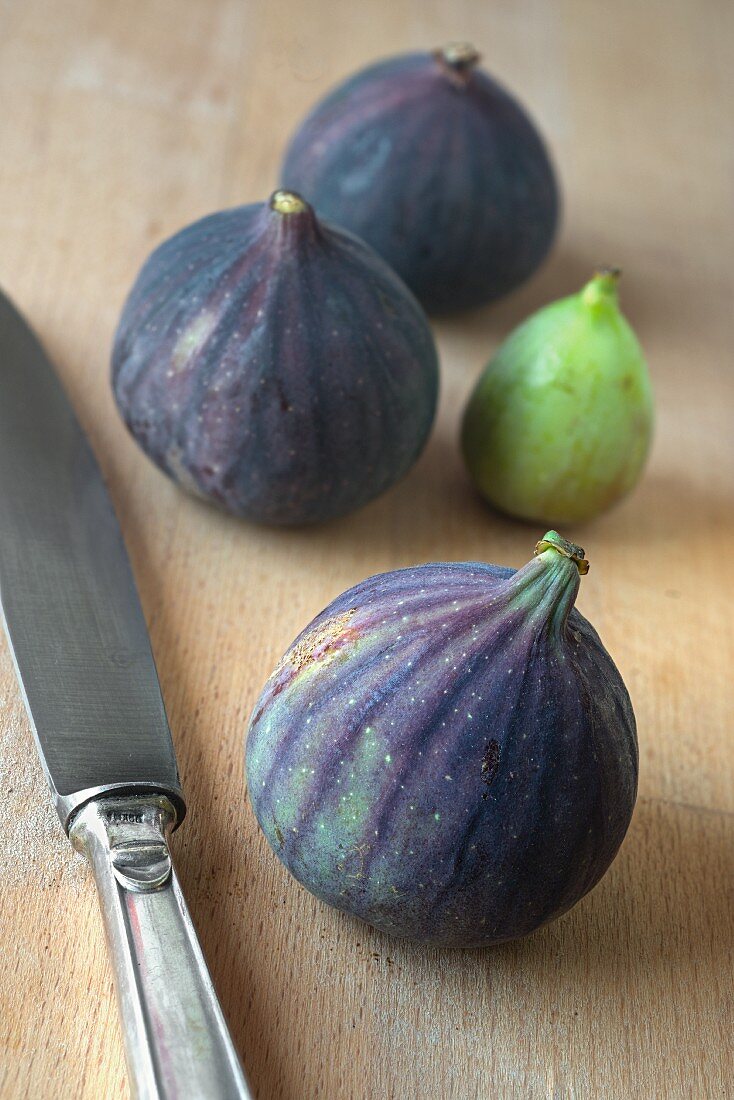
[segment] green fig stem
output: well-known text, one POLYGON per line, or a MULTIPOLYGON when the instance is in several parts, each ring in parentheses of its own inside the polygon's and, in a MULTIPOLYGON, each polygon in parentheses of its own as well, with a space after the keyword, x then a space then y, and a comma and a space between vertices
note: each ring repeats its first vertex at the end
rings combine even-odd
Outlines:
POLYGON ((595 306, 601 303, 612 303, 616 305, 618 298, 618 283, 621 276, 621 269, 613 267, 600 267, 581 291, 581 298, 587 306, 595 306))
POLYGON ((439 64, 450 78, 460 85, 466 84, 473 69, 481 59, 481 55, 471 44, 464 42, 454 42, 434 51, 434 57, 439 64))
POLYGON ((551 529, 536 545, 533 559, 511 576, 507 582, 511 608, 523 610, 534 629, 548 629, 558 636, 562 635, 579 589, 580 576, 588 571, 588 562, 585 558, 583 549, 563 538, 559 533, 551 529))
POLYGON ((586 575, 589 570, 589 563, 585 557, 583 548, 564 539, 558 532, 551 530, 537 543, 534 552, 536 556, 548 550, 553 550, 575 562, 580 575, 586 575))
POLYGON ((277 190, 272 194, 269 204, 271 209, 282 215, 302 214, 309 210, 309 205, 298 193, 286 190, 277 190))

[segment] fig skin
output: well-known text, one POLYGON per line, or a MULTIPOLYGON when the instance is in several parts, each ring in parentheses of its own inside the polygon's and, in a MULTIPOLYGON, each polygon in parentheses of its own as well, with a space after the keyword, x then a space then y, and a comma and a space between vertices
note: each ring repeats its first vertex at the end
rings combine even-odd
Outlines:
POLYGON ((520 104, 484 71, 475 67, 480 57, 472 47, 459 44, 441 50, 400 55, 371 65, 336 87, 306 117, 288 146, 281 173, 282 186, 299 188, 319 213, 364 238, 393 266, 429 312, 448 312, 481 305, 503 296, 525 281, 539 266, 552 244, 559 217, 558 189, 549 157, 538 131, 520 104))
POLYGON ((114 343, 112 375, 114 395, 123 420, 146 454, 180 485, 243 518, 271 524, 302 524, 331 519, 363 506, 403 476, 421 453, 433 422, 438 390, 438 360, 427 320, 418 302, 378 255, 350 234, 317 220, 309 205, 293 193, 277 192, 270 201, 213 214, 183 229, 155 250, 142 269, 124 307, 114 343))
POLYGON ((593 628, 573 607, 584 553, 550 531, 529 564, 519 571, 476 563, 436 563, 371 577, 339 596, 295 640, 269 679, 251 717, 245 754, 249 799, 268 843, 292 874, 318 898, 396 936, 444 946, 480 946, 526 935, 566 911, 592 888, 609 866, 627 830, 636 798, 638 759, 634 714, 623 681, 593 628))
POLYGON ((466 407, 462 429, 462 449, 467 468, 481 494, 498 509, 516 517, 542 523, 566 523, 589 520, 605 511, 631 491, 641 476, 651 444, 654 415, 652 390, 645 361, 635 334, 619 310, 617 291, 619 270, 603 267, 580 292, 550 304, 529 318, 508 337, 483 372, 466 407))

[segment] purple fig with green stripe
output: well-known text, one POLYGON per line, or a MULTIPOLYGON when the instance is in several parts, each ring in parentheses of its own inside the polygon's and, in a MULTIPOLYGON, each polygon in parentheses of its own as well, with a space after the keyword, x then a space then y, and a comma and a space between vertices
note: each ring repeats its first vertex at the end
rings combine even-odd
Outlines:
POLYGON ((395 936, 456 947, 491 944, 529 933, 568 910, 596 884, 613 860, 628 827, 636 798, 638 761, 635 719, 624 682, 593 628, 574 607, 580 575, 588 570, 583 551, 551 530, 537 545, 534 558, 519 571, 478 563, 436 563, 371 577, 337 597, 295 640, 270 677, 251 718, 245 753, 249 799, 268 843, 292 874, 317 897, 395 936))
POLYGON ((316 218, 310 206, 295 193, 279 191, 267 202, 213 214, 182 230, 155 250, 141 271, 124 308, 113 349, 113 387, 117 405, 131 433, 151 459, 180 485, 247 519, 275 524, 298 524, 330 519, 361 507, 406 474, 422 450, 433 422, 438 390, 438 362, 432 335, 421 307, 387 264, 362 241, 316 218))
POLYGON ((479 54, 471 45, 455 43, 435 51, 409 53, 375 63, 337 86, 307 116, 290 142, 281 171, 283 186, 296 188, 309 198, 318 213, 362 237, 390 263, 429 311, 451 311, 480 305, 504 295, 527 279, 541 263, 553 242, 559 215, 558 190, 552 165, 540 134, 521 104, 478 66, 479 54))

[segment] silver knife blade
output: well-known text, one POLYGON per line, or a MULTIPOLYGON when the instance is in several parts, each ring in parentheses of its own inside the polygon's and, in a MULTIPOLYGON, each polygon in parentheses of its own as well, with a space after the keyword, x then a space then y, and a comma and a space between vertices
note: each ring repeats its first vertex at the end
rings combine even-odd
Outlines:
POLYGON ((48 358, 23 318, 0 291, 0 597, 7 632, 42 761, 62 824, 67 830, 73 813, 92 797, 110 791, 159 791, 171 797, 182 819, 184 806, 172 742, 146 627, 121 533, 96 460, 48 358))

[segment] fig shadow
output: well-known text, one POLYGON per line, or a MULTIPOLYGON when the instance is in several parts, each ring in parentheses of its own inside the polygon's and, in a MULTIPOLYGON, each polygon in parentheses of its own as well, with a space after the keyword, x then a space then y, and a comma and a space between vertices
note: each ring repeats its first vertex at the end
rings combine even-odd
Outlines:
MULTIPOLYGON (((294 548, 312 554, 317 551, 324 561, 338 560, 355 551, 389 561, 383 568, 396 568, 396 551, 405 564, 437 559, 420 556, 432 547, 439 549, 452 536, 448 533, 456 527, 469 527, 478 517, 499 529, 513 522, 485 508, 464 470, 458 441, 444 424, 438 424, 418 461, 404 477, 371 502, 352 513, 323 522, 293 526, 262 525, 230 515, 209 502, 187 494, 185 508, 197 511, 212 529, 212 538, 245 539, 267 553, 274 569, 282 555, 292 563, 294 548)), ((491 551, 491 539, 486 546, 491 551)))
POLYGON ((525 283, 504 297, 479 308, 460 313, 431 315, 429 319, 440 336, 471 338, 486 338, 488 342, 487 359, 491 353, 490 341, 502 341, 514 328, 543 306, 557 299, 576 292, 591 278, 596 268, 602 265, 602 260, 589 255, 588 250, 570 244, 558 246, 535 274, 525 283))
MULTIPOLYGON (((526 938, 494 946, 468 949, 429 947, 397 941, 373 932, 374 951, 387 953, 405 975, 460 988, 476 988, 476 975, 484 973, 489 989, 501 987, 505 996, 520 983, 524 997, 545 1005, 562 999, 564 1004, 585 1004, 596 988, 618 1002, 621 1015, 625 1001, 653 1004, 663 995, 673 1002, 694 974, 704 988, 708 977, 721 973, 721 992, 729 988, 724 976, 734 948, 734 813, 652 797, 640 797, 627 836, 611 868, 593 890, 566 914, 526 938)), ((364 940, 366 926, 349 917, 358 939, 364 940)))
MULTIPOLYGON (((691 972, 719 966, 730 958, 734 942, 734 895, 731 884, 734 880, 734 813, 660 798, 640 796, 628 834, 612 866, 596 887, 569 912, 526 938, 484 948, 460 949, 432 949, 435 965, 450 959, 452 966, 484 968, 496 983, 499 973, 514 974, 520 966, 541 985, 557 984, 559 960, 563 967, 563 983, 567 992, 583 998, 587 995, 590 970, 619 984, 630 983, 642 996, 647 985, 653 994, 660 988, 659 976, 688 966, 691 972)), ((420 948, 415 945, 401 945, 405 963, 420 948)))
POLYGON ((575 531, 580 539, 597 540, 621 550, 635 550, 649 558, 656 545, 680 540, 681 532, 694 532, 696 542, 710 534, 719 537, 729 530, 734 536, 734 512, 731 492, 725 492, 723 486, 695 484, 684 476, 677 477, 672 473, 652 467, 643 477, 635 489, 607 513, 587 523, 567 525, 571 536, 575 531))
MULTIPOLYGON (((640 339, 644 350, 646 341, 660 329, 670 338, 677 330, 690 336, 701 324, 696 292, 681 287, 678 269, 660 261, 642 271, 638 262, 625 267, 624 256, 607 257, 596 255, 594 248, 581 242, 570 241, 558 245, 534 276, 521 286, 497 301, 464 313, 430 315, 429 319, 438 339, 486 341, 485 365, 496 348, 515 328, 543 306, 580 290, 599 267, 612 263, 620 265, 622 273, 619 290, 621 308, 640 339)), ((476 363, 468 363, 473 372, 477 367, 476 363)))
MULTIPOLYGON (((553 1006, 554 1019, 585 1015, 585 1028, 593 1027, 593 1014, 603 1010, 604 1027, 612 1035, 629 1031, 631 1004, 639 1017, 658 1005, 660 1019, 674 1019, 693 979, 712 996, 728 997, 727 971, 734 942, 732 882, 734 878, 734 814, 644 796, 639 800, 629 833, 612 867, 594 890, 567 914, 526 938, 491 947, 467 949, 432 947, 394 939, 314 900, 279 868, 283 902, 294 914, 292 940, 279 945, 296 956, 303 943, 319 942, 338 953, 339 969, 328 981, 344 988, 344 1013, 355 1009, 351 988, 356 975, 367 975, 368 992, 363 1004, 373 1063, 394 1064, 395 1032, 399 1034, 407 1008, 418 1039, 443 1032, 447 1041, 441 1057, 456 1057, 454 1041, 486 1044, 501 1040, 502 1028, 513 1025, 495 1014, 495 1005, 514 1003, 533 1031, 532 1014, 553 1006), (435 1018, 436 997, 443 1007, 440 1021, 435 1018)), ((270 1049, 258 1081, 262 1100, 277 1096, 293 1100, 303 1094, 304 1081, 295 1079, 280 1058, 289 1037, 271 1036, 263 1022, 270 1049)), ((246 989, 247 973, 237 975, 233 986, 246 989)), ((324 1037, 313 1036, 313 1043, 323 1051, 324 1037)), ((344 1026, 344 1019, 333 1019, 332 1026, 344 1026)), ((303 976, 316 976, 307 964, 303 976)), ((461 1073, 472 1073, 462 1059, 461 1073)), ((542 1027, 555 1026, 545 1018, 542 1027)))

